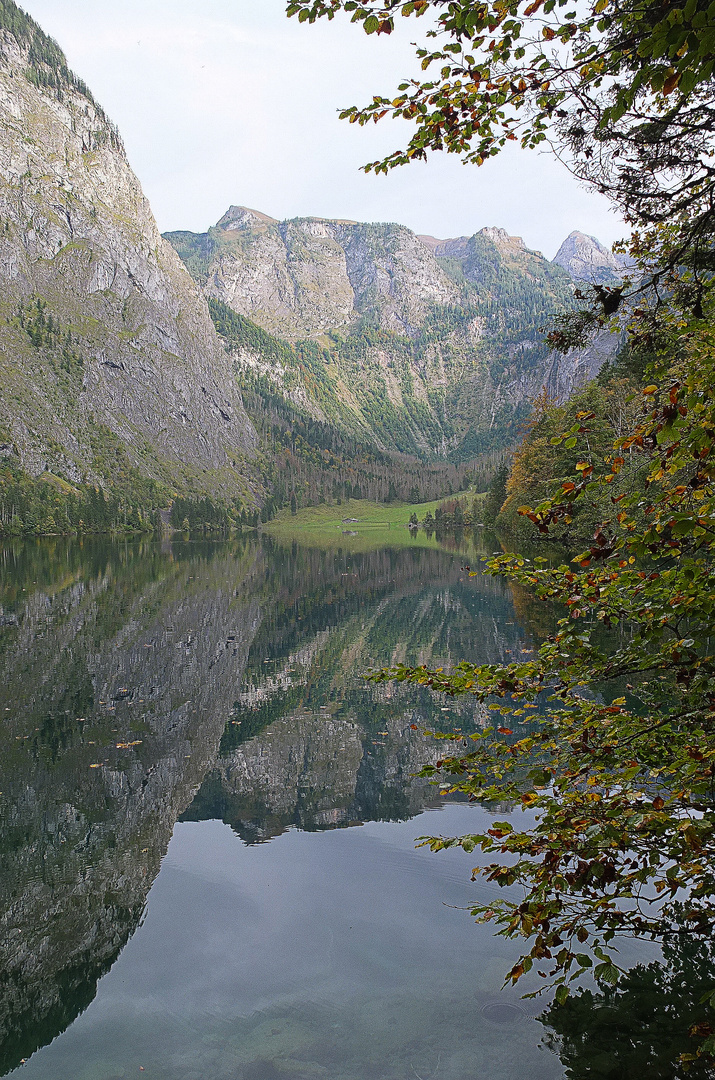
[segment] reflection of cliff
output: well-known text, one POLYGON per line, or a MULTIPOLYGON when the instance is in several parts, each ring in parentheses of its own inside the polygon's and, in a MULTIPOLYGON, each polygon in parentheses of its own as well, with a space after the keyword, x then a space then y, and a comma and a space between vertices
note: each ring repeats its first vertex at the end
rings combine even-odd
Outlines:
POLYGON ((496 660, 522 645, 508 593, 498 580, 465 577, 459 557, 436 549, 383 550, 360 555, 279 546, 250 539, 231 545, 78 545, 52 541, 0 548, 0 975, 0 1075, 64 1029, 93 998, 98 978, 109 968, 138 923, 177 816, 223 817, 248 841, 270 837, 294 823, 305 829, 330 828, 361 820, 410 817, 435 796, 434 788, 412 777, 422 764, 437 757, 437 745, 422 736, 424 728, 471 726, 484 720, 471 701, 447 704, 423 690, 367 684, 360 676, 366 668, 396 661, 450 663, 460 657, 496 660))
MULTIPOLYGON (((320 553, 322 571, 328 557, 335 575, 330 583, 322 573, 317 577, 325 591, 321 604, 303 613, 302 646, 296 647, 297 620, 291 617, 290 593, 278 601, 264 621, 251 653, 245 686, 221 744, 220 756, 183 820, 221 817, 248 842, 267 839, 293 825, 306 829, 331 828, 363 820, 409 818, 437 796, 434 787, 415 776, 421 766, 440 757, 444 746, 423 735, 424 730, 462 728, 465 732, 486 721, 487 713, 470 698, 451 702, 416 687, 367 684, 361 674, 369 668, 399 662, 444 666, 466 657, 496 662, 524 646, 502 585, 491 579, 466 577, 457 560, 438 551, 423 549, 348 556, 320 553), (342 619, 331 617, 330 608, 339 608, 342 619)), ((290 568, 292 558, 286 555, 283 569, 290 568)))
POLYGON ((221 759, 207 779, 183 820, 219 817, 231 824, 247 843, 268 839, 294 825, 306 830, 333 828, 366 820, 409 818, 435 799, 435 790, 426 782, 413 776, 422 765, 438 756, 434 744, 409 726, 417 717, 407 705, 374 738, 358 722, 337 718, 329 712, 295 712, 275 722, 269 729, 221 759))
POLYGON ((15 609, 13 624, 1 630, 4 677, 0 691, 0 714, 3 718, 0 810, 2 883, 0 887, 0 1072, 4 1073, 63 1029, 93 999, 97 979, 111 964, 137 924, 178 813, 187 805, 212 761, 244 669, 248 648, 260 619, 259 606, 245 591, 253 555, 176 562, 153 551, 149 556, 124 566, 121 551, 88 572, 77 571, 60 588, 36 591, 15 609))

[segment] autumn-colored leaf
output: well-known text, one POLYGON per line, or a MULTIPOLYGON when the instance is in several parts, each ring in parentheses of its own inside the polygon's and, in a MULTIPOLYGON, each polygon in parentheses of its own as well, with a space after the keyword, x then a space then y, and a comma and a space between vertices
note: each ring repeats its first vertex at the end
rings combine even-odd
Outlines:
POLYGON ((678 86, 681 78, 681 72, 673 72, 665 81, 663 85, 663 94, 667 96, 678 86))

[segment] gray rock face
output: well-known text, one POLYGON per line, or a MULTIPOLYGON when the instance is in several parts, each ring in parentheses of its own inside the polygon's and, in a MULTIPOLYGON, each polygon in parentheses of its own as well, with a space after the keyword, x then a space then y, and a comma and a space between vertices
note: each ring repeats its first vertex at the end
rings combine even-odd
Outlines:
POLYGON ((281 222, 245 207, 233 206, 207 235, 179 233, 166 234, 184 257, 193 250, 203 253, 203 291, 272 333, 289 340, 318 336, 332 329, 345 328, 362 313, 378 310, 383 328, 400 333, 414 333, 432 305, 455 301, 459 292, 412 231, 398 225, 371 225, 339 220, 302 218, 281 222))
POLYGON ((561 245, 552 262, 564 268, 575 280, 598 284, 611 284, 622 279, 625 263, 595 238, 574 230, 561 245))
POLYGON ((555 358, 542 340, 550 315, 571 305, 574 285, 567 272, 501 229, 488 227, 473 236, 443 240, 414 234, 403 226, 310 218, 281 222, 245 207, 233 206, 207 234, 180 232, 166 234, 205 293, 271 333, 290 341, 317 337, 326 371, 317 393, 314 378, 273 351, 259 357, 248 346, 234 349, 237 369, 270 385, 295 409, 316 419, 333 422, 376 443, 382 449, 465 460, 484 449, 516 439, 519 421, 546 384, 576 387, 595 364, 594 356, 555 358))
POLYGON ((459 290, 425 248, 414 233, 402 226, 388 224, 338 225, 340 237, 346 251, 348 272, 355 296, 355 310, 360 313, 376 311, 384 328, 400 334, 413 335, 423 323, 426 317, 435 306, 448 304, 459 300, 459 290))
POLYGON ((11 443, 24 466, 35 475, 50 467, 75 481, 85 475, 102 482, 109 480, 97 464, 97 427, 108 429, 126 448, 130 463, 142 473, 176 487, 238 491, 242 486, 240 459, 252 455, 256 439, 225 353, 216 336, 204 300, 170 245, 161 238, 149 207, 114 129, 91 99, 74 84, 58 92, 29 80, 28 44, 0 28, 0 441, 11 443), (33 307, 37 300, 46 305, 41 318, 33 307), (50 330, 36 324, 50 318, 50 330))
POLYGON ((596 377, 605 363, 612 358, 620 342, 620 336, 607 330, 600 332, 588 346, 582 349, 573 350, 565 355, 552 354, 552 361, 543 384, 550 398, 560 403, 567 401, 574 393, 596 377))

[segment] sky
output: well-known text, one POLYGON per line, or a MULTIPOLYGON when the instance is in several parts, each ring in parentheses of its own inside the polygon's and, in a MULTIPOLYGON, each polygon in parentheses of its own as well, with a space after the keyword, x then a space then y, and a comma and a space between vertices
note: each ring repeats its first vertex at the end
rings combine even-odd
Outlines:
POLYGON ((394 35, 368 37, 344 18, 309 26, 285 17, 285 0, 24 0, 23 7, 61 45, 74 69, 119 128, 131 164, 141 182, 162 231, 181 229, 203 232, 233 204, 244 205, 281 219, 309 215, 371 221, 392 221, 441 238, 472 234, 485 226, 500 226, 551 258, 564 238, 575 228, 610 244, 626 231, 604 198, 584 188, 547 152, 523 151, 513 146, 481 167, 463 165, 455 155, 440 154, 392 171, 387 177, 361 173, 360 166, 405 144, 411 130, 405 121, 386 121, 364 128, 337 119, 340 107, 368 102, 374 93, 393 93, 401 79, 419 71, 411 45, 421 25, 405 18, 394 35))

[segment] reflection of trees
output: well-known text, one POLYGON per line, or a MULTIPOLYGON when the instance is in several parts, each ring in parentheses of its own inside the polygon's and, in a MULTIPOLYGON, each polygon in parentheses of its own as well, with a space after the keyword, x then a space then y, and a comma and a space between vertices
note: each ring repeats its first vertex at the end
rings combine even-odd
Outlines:
POLYGON ((625 974, 617 986, 600 992, 583 989, 560 1006, 552 1005, 539 1019, 550 1031, 544 1042, 561 1056, 567 1080, 713 1080, 715 1076, 715 1058, 705 1054, 693 1062, 681 1062, 681 1055, 694 1055, 715 1022, 713 1010, 700 999, 715 988, 715 943, 691 940, 685 931, 663 947, 663 961, 637 965, 625 974))
POLYGON ((529 632, 539 644, 555 632, 558 619, 561 615, 554 605, 543 602, 538 599, 530 592, 518 583, 510 582, 510 589, 516 617, 521 623, 529 628, 529 632))
MULTIPOLYGON (((392 650, 412 642, 411 658, 421 663, 419 649, 427 649, 426 656, 449 662, 453 657, 495 662, 504 659, 504 647, 516 637, 516 631, 503 628, 515 624, 509 590, 499 579, 483 576, 469 579, 455 556, 439 549, 419 548, 384 548, 368 552, 350 553, 339 550, 281 546, 265 536, 261 544, 265 563, 264 618, 254 641, 248 668, 248 680, 254 663, 259 670, 265 656, 278 658, 301 646, 311 634, 344 624, 349 617, 369 611, 387 597, 391 602, 391 617, 380 619, 372 630, 361 659, 366 663, 392 663, 392 650), (441 610, 416 609, 415 597, 428 589, 446 598, 441 610)), ((472 548, 470 558, 473 563, 475 552, 472 548)))

